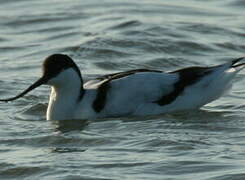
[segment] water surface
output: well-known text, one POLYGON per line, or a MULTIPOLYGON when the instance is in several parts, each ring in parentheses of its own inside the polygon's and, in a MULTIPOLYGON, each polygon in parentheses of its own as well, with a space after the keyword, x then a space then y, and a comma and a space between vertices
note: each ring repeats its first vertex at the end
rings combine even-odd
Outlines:
MULTIPOLYGON (((244 103, 245 95, 245 72, 243 71, 237 77, 232 91, 227 95, 195 112, 183 113, 151 117, 107 119, 92 121, 49 122, 44 119, 48 100, 49 88, 44 86, 37 89, 23 98, 11 103, 0 103, 1 130, 0 135, 0 179, 135 179, 175 179, 224 180, 245 178, 245 128, 245 107, 244 103)), ((244 1, 240 0, 211 1, 191 0, 187 1, 181 0, 164 1, 160 0, 144 0, 140 1, 132 0, 119 1, 109 0, 44 0, 40 1, 22 0, 0 1, 0 93, 1 97, 13 96, 27 87, 41 75, 40 67, 44 58, 53 53, 65 53, 71 56, 79 66, 85 79, 101 74, 109 73, 137 68, 150 68, 168 71, 193 65, 212 65, 226 62, 230 60, 244 55, 245 43, 244 1)))

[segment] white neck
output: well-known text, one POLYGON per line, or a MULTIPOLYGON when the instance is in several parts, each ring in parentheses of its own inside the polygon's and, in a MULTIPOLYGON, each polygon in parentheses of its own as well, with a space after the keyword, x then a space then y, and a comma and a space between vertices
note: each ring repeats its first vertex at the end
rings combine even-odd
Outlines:
POLYGON ((47 120, 63 120, 72 119, 78 102, 81 91, 82 82, 80 78, 77 74, 73 69, 67 69, 59 74, 58 76, 50 80, 49 84, 52 86, 51 91, 48 108, 47 113, 47 120))

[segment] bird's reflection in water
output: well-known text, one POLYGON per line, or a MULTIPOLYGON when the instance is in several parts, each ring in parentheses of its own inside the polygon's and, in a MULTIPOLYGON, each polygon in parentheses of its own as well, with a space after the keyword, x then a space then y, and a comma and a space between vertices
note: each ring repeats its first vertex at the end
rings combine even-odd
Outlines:
POLYGON ((89 121, 87 120, 80 120, 68 119, 70 120, 65 120, 51 121, 51 123, 55 128, 58 131, 63 133, 71 131, 82 131, 89 123, 89 121))

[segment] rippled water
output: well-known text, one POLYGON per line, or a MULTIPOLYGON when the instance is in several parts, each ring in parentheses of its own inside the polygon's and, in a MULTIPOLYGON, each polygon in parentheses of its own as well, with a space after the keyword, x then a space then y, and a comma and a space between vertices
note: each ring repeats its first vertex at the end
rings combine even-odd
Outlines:
MULTIPOLYGON (((227 95, 195 112, 141 118, 107 119, 92 121, 48 122, 45 118, 49 89, 45 87, 41 87, 18 101, 10 103, 0 103, 1 126, 0 137, 0 179, 133 179, 202 179, 226 180, 235 179, 245 179, 245 123, 244 119, 245 115, 245 72, 243 71, 237 77, 232 91, 227 95)), ((245 48, 245 10, 245 2, 241 0, 208 1, 194 0, 173 0, 169 1, 159 0, 123 0, 119 1, 111 0, 44 0, 40 1, 22 0, 0 1, 0 96, 5 97, 15 95, 36 80, 41 74, 40 66, 44 58, 53 53, 66 53, 75 59, 82 71, 85 79, 101 74, 136 68, 152 68, 166 71, 193 65, 211 65, 225 62, 233 58, 243 56, 245 48)))

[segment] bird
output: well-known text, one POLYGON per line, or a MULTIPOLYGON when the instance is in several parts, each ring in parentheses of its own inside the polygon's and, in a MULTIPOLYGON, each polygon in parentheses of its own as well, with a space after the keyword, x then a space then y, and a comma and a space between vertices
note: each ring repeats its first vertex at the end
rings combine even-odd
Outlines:
POLYGON ((51 92, 47 109, 46 120, 58 120, 112 118, 117 117, 140 116, 155 115, 185 111, 197 109, 221 97, 232 85, 232 81, 237 73, 245 68, 245 63, 242 61, 245 57, 241 57, 219 65, 206 67, 198 66, 188 67, 168 72, 150 69, 137 69, 103 75, 84 83, 80 70, 72 58, 64 54, 52 54, 45 59, 42 65, 42 76, 25 90, 16 96, 11 98, 0 99, 0 101, 6 102, 15 100, 22 97, 29 92, 42 85, 46 85, 51 86, 51 92))

